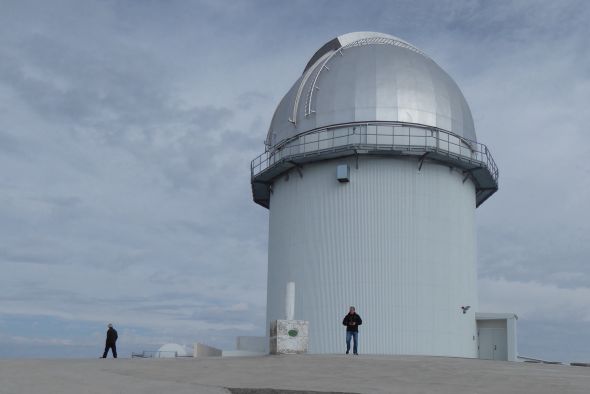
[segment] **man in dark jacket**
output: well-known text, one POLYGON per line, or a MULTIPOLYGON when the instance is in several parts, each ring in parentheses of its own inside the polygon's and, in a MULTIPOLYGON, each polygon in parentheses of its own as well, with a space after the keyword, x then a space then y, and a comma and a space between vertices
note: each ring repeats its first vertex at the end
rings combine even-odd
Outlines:
POLYGON ((113 327, 113 325, 109 323, 108 326, 108 332, 107 330, 105 349, 102 358, 106 358, 107 356, 108 350, 111 349, 113 357, 117 359, 116 343, 118 336, 117 332, 113 327))
POLYGON ((353 351, 354 355, 358 355, 357 347, 358 339, 358 326, 362 324, 362 320, 360 316, 355 312, 355 307, 351 306, 348 314, 344 318, 342 324, 346 326, 346 343, 347 347, 346 354, 349 354, 351 338, 353 338, 354 342, 353 351))

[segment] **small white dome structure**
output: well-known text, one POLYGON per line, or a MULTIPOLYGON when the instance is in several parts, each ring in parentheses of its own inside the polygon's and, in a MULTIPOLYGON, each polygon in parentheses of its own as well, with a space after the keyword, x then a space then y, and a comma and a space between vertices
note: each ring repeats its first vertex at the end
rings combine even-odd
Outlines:
POLYGON ((183 357, 188 355, 187 349, 183 346, 175 343, 169 343, 164 345, 159 348, 156 354, 156 358, 168 358, 183 357))

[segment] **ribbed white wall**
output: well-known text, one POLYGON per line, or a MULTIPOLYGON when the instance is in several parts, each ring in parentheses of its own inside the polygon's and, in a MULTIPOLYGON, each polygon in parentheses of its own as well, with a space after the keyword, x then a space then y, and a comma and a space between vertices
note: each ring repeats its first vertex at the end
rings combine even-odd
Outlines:
POLYGON ((270 205, 267 321, 284 318, 286 284, 292 280, 296 286, 295 318, 310 321, 310 353, 342 353, 345 349, 345 330, 341 322, 350 305, 355 305, 364 322, 359 333, 360 354, 414 354, 477 357, 476 332, 474 313, 477 309, 475 229, 474 223, 475 191, 471 181, 463 182, 462 174, 443 165, 426 162, 418 172, 418 161, 413 158, 381 158, 360 156, 357 170, 354 159, 318 162, 303 166, 301 178, 296 170, 275 180, 270 205), (336 180, 336 164, 349 163, 351 170, 351 182, 342 184, 336 180), (464 315, 460 309, 463 304, 472 308, 464 315))

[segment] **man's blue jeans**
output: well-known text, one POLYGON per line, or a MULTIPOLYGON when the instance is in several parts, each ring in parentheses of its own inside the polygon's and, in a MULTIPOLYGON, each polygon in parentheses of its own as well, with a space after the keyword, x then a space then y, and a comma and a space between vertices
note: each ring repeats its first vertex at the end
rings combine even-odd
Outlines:
POLYGON ((358 353, 357 349, 358 337, 358 332, 351 331, 347 331, 346 334, 346 339, 347 351, 345 352, 349 353, 350 349, 350 346, 351 338, 355 339, 354 340, 353 351, 354 355, 358 353))

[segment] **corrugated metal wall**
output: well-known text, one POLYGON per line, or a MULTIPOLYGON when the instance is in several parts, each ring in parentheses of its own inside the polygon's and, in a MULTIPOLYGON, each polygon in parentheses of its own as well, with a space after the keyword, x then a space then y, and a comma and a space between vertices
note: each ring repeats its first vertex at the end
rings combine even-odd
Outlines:
POLYGON ((474 221, 475 193, 472 181, 463 182, 463 175, 447 166, 426 162, 419 172, 416 158, 394 158, 360 157, 357 170, 354 158, 308 164, 302 170, 302 178, 296 170, 275 180, 270 202, 269 259, 267 321, 284 318, 285 283, 293 280, 296 285, 296 301, 295 318, 310 321, 310 353, 343 353, 345 349, 345 329, 340 323, 350 305, 354 305, 364 321, 359 334, 360 354, 417 354, 477 357, 477 349, 474 313, 477 309, 475 229, 474 221), (350 182, 341 184, 336 179, 336 164, 348 163, 351 169, 350 182), (460 308, 469 304, 472 308, 464 315, 460 308))

